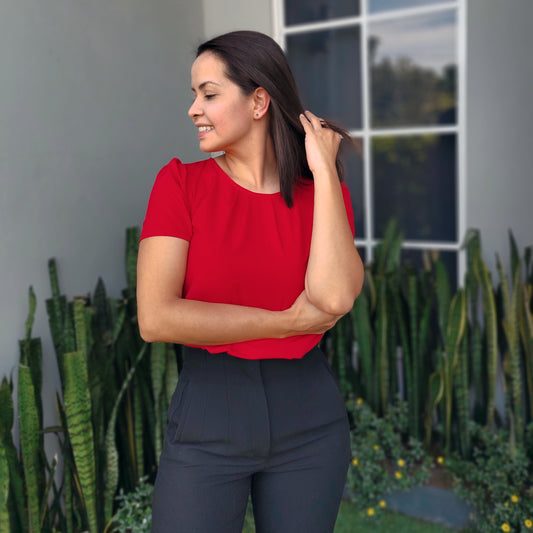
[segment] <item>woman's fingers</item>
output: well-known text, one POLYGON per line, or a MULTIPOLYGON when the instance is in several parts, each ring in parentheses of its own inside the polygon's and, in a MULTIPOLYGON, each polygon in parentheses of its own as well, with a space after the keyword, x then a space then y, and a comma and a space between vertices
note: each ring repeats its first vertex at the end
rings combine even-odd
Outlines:
POLYGON ((306 110, 304 115, 312 126, 316 129, 321 129, 327 123, 321 119, 308 110, 306 110))
POLYGON ((299 116, 300 120, 305 132, 308 133, 311 131, 312 127, 312 125, 308 118, 303 114, 300 114, 299 116))
POLYGON ((332 170, 341 140, 341 135, 327 127, 327 123, 309 111, 305 111, 305 114, 300 114, 300 120, 303 126, 305 134, 305 147, 309 169, 314 173, 321 169, 332 170))
POLYGON ((323 128, 328 129, 328 133, 332 134, 335 137, 340 141, 342 139, 342 135, 333 131, 333 130, 329 130, 327 123, 325 120, 318 117, 311 112, 306 109, 305 113, 300 115, 300 119, 303 125, 306 132, 312 131, 308 129, 311 127, 315 130, 322 130, 323 128))

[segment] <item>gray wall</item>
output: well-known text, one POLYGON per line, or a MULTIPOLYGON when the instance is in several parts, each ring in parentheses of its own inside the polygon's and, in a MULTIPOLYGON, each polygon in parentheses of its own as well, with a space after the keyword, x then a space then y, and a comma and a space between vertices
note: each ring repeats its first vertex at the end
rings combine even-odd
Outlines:
MULTIPOLYGON (((124 264, 124 228, 142 223, 149 191, 158 169, 176 154, 187 161, 200 157, 196 136, 186 112, 190 98, 190 66, 195 45, 203 39, 202 3, 153 0, 76 1, 3 0, 0 9, 0 194, 0 277, 2 284, 0 303, 0 377, 13 371, 18 361, 17 339, 24 337, 28 286, 32 284, 38 297, 37 319, 33 334, 43 338, 45 357, 44 378, 53 390, 57 382, 55 362, 50 340, 44 302, 50 295, 47 273, 47 258, 57 258, 61 288, 70 297, 92 291, 99 275, 103 278, 111 295, 118 296, 125 285, 124 264)), ((45 412, 54 416, 53 394, 45 412)))
POLYGON ((531 54, 533 47, 533 32, 531 28, 533 17, 533 2, 529 0, 468 0, 467 43, 468 62, 467 91, 468 95, 467 118, 467 178, 468 182, 467 205, 467 222, 469 227, 478 227, 481 231, 484 254, 489 264, 494 267, 494 253, 498 253, 508 265, 508 229, 512 229, 521 248, 533 244, 533 174, 532 165, 533 143, 533 60, 531 54))
POLYGON ((230 31, 245 29, 259 31, 272 36, 272 0, 251 0, 244 2, 241 0, 203 0, 204 24, 204 33, 207 39, 230 31))

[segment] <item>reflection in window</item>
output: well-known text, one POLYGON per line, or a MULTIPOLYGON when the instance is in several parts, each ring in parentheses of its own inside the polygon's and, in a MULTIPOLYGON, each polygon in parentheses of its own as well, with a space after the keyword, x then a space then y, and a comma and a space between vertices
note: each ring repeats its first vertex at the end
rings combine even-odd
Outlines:
POLYGON ((374 173, 373 190, 375 236, 382 239, 386 225, 391 217, 396 217, 407 240, 440 241, 457 241, 456 217, 456 135, 448 135, 425 135, 401 137, 384 137, 374 138, 372 142, 372 166, 374 173))
POLYGON ((289 25, 294 24, 316 21, 321 21, 341 17, 352 16, 356 16, 360 14, 359 0, 285 0, 285 23, 289 25))
MULTIPOLYGON (((346 146, 341 147, 341 160, 344 167, 345 175, 345 183, 350 191, 352 207, 354 213, 355 235, 356 239, 363 239, 366 235, 364 201, 363 174, 363 161, 360 154, 355 151, 352 147, 346 146)), ((356 139, 356 142, 362 143, 362 139, 356 139)), ((362 145, 360 151, 362 154, 362 145)))
POLYGON ((287 55, 299 89, 304 106, 317 115, 337 122, 347 129, 359 129, 361 125, 360 48, 360 34, 359 27, 324 31, 287 36, 287 55))
POLYGON ((455 34, 456 30, 456 11, 404 18, 397 20, 370 23, 368 43, 371 86, 371 118, 373 127, 392 126, 448 125, 456 123, 456 77, 457 59, 455 34))
POLYGON ((368 11, 372 13, 393 10, 397 10, 407 8, 420 7, 438 3, 442 3, 443 0, 368 0, 368 11))
POLYGON ((409 263, 416 269, 425 270, 433 268, 433 265, 437 258, 441 260, 445 267, 448 274, 452 290, 457 289, 457 252, 437 250, 425 250, 403 249, 401 253, 401 259, 402 263, 409 263))

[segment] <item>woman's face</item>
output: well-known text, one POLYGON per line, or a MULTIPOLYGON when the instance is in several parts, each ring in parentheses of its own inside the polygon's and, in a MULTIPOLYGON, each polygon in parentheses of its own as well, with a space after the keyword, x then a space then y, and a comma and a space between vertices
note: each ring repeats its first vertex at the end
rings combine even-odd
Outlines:
POLYGON ((191 69, 191 85, 194 96, 194 100, 188 112, 198 130, 198 136, 201 150, 205 152, 227 151, 244 142, 253 124, 254 105, 252 96, 245 96, 239 87, 225 76, 225 63, 214 54, 209 52, 203 52, 194 62, 191 69))

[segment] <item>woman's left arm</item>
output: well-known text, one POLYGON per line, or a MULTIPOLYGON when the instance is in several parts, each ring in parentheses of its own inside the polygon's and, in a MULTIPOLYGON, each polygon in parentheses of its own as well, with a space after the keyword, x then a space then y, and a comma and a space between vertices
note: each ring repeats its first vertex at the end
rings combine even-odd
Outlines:
POLYGON ((320 119, 308 111, 299 117, 306 132, 305 142, 308 164, 314 178, 314 206, 313 225, 309 260, 306 273, 305 286, 307 297, 313 305, 327 313, 342 315, 349 312, 362 287, 364 276, 364 268, 360 257, 355 246, 352 233, 346 212, 341 186, 335 164, 336 157, 341 139, 340 134, 322 126, 320 119))

